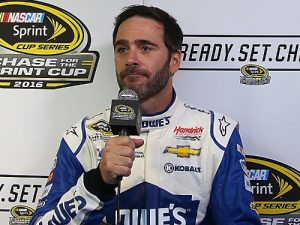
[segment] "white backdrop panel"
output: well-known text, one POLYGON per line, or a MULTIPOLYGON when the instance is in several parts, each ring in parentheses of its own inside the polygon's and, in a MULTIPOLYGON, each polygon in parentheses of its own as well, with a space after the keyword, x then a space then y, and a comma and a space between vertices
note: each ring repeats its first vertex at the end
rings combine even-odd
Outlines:
MULTIPOLYGON (((259 86, 251 86, 240 84, 241 71, 181 71, 175 75, 175 86, 180 97, 184 100, 194 105, 218 111, 231 116, 240 122, 240 129, 244 144, 246 153, 268 157, 285 163, 299 170, 299 159, 293 156, 297 155, 297 149, 300 143, 298 136, 300 123, 298 119, 300 108, 296 102, 300 97, 299 85, 300 79, 299 75, 300 71, 293 72, 289 71, 269 71, 271 78, 270 84, 259 86)), ((299 2, 291 0, 284 3, 276 1, 252 1, 248 3, 235 0, 221 1, 202 1, 192 0, 187 3, 179 0, 174 0, 171 5, 169 1, 147 0, 146 4, 160 7, 165 9, 177 18, 185 35, 263 35, 299 35, 299 31, 294 28, 300 17, 296 9, 299 2)), ((222 61, 212 62, 193 62, 195 67, 203 67, 207 63, 211 67, 240 68, 250 62, 222 61)), ((268 68, 298 68, 299 60, 292 64, 266 61, 262 62, 258 59, 258 63, 263 63, 268 68)), ((263 43, 280 44, 285 43, 286 39, 271 38, 264 38, 263 43)), ((251 45, 255 43, 254 38, 236 39, 232 43, 237 44, 249 43, 251 45)), ((209 43, 214 39, 215 43, 231 43, 232 39, 224 37, 218 42, 217 38, 207 37, 209 43)), ((296 45, 300 38, 289 41, 296 45)))

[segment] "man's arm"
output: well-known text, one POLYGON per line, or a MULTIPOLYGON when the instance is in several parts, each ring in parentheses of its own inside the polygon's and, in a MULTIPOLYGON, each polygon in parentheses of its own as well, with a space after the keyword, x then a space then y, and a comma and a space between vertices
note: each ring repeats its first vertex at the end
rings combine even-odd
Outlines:
POLYGON ((228 225, 232 224, 255 225, 259 225, 261 224, 259 216, 253 207, 253 202, 254 200, 245 162, 245 158, 241 151, 242 147, 241 139, 237 128, 235 128, 231 136, 228 144, 225 150, 223 158, 214 179, 209 208, 208 213, 211 213, 215 225, 228 225))
POLYGON ((98 162, 98 154, 85 129, 86 125, 84 120, 72 127, 72 130, 65 133, 60 145, 54 165, 49 177, 36 211, 29 225, 38 224, 79 224, 83 221, 95 220, 102 221, 105 213, 101 211, 105 204, 110 202, 115 195, 115 188, 117 185, 117 181, 118 176, 126 176, 132 165, 134 148, 143 144, 143 140, 136 139, 132 139, 128 137, 116 137, 110 138, 105 144, 103 141, 103 146, 100 165, 98 162))
POLYGON ((83 219, 85 219, 86 215, 98 207, 100 202, 98 198, 87 190, 84 183, 84 176, 85 172, 81 164, 67 144, 63 138, 57 154, 56 162, 53 169, 50 174, 37 208, 29 225, 38 224, 80 224, 83 219))

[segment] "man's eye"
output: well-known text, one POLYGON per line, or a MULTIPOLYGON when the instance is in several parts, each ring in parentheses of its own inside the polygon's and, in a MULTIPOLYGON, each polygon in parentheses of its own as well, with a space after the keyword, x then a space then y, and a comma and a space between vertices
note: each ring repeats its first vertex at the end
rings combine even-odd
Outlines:
POLYGON ((152 50, 153 49, 149 46, 142 46, 142 51, 147 52, 152 50))
POLYGON ((117 47, 117 52, 123 54, 127 52, 127 49, 123 47, 119 47, 118 49, 117 47))

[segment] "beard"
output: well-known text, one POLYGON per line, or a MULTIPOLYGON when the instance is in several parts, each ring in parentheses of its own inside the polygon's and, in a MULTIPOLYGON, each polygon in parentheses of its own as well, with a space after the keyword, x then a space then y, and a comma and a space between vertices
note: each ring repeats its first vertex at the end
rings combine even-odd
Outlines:
POLYGON ((131 65, 125 68, 125 70, 121 71, 119 75, 117 73, 117 79, 120 89, 130 89, 136 92, 139 98, 139 101, 142 102, 148 99, 163 90, 164 88, 167 84, 169 80, 171 75, 169 71, 169 65, 171 58, 169 57, 166 61, 164 65, 158 70, 154 76, 145 82, 141 84, 130 84, 126 85, 122 83, 122 79, 128 75, 133 74, 137 74, 142 75, 147 77, 151 77, 151 73, 149 71, 142 69, 140 69, 138 65, 131 65))

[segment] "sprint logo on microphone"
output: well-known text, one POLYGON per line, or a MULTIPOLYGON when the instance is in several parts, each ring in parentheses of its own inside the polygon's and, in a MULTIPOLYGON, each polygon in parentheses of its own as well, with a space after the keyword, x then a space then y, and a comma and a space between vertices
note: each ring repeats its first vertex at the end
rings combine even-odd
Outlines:
POLYGON ((0 33, 0 61, 0 88, 7 88, 52 89, 84 84, 92 82, 99 57, 99 53, 95 51, 88 51, 91 41, 89 32, 85 25, 76 17, 63 9, 49 4, 36 1, 28 1, 7 1, 0 3, 0 27, 1 31, 6 31, 0 33))

